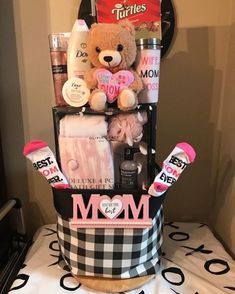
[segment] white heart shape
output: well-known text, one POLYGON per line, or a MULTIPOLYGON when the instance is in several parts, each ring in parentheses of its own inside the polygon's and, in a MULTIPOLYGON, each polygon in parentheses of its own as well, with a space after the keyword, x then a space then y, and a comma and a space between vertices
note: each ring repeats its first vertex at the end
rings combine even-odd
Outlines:
POLYGON ((107 197, 106 198, 100 201, 100 210, 105 217, 110 219, 114 219, 115 218, 122 212, 123 206, 122 202, 119 198, 115 197, 111 198, 107 197))

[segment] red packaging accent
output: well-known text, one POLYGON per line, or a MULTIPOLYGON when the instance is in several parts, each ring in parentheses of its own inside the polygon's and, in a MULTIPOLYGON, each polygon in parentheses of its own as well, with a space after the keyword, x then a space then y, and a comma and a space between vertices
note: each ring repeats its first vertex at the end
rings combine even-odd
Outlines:
POLYGON ((122 20, 127 19, 133 23, 136 28, 136 32, 137 38, 143 38, 156 37, 161 39, 161 5, 160 0, 123 0, 111 0, 107 1, 103 0, 96 0, 97 16, 98 22, 103 23, 116 23, 122 20))

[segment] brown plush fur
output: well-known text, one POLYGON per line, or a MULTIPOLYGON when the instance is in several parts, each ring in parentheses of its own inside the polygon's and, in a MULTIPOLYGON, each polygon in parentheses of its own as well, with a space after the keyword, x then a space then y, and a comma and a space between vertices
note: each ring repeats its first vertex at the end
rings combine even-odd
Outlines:
MULTIPOLYGON (((89 89, 96 90, 97 82, 93 75, 94 71, 98 68, 104 68, 109 70, 110 72, 115 73, 121 70, 130 70, 134 75, 135 81, 128 87, 135 93, 135 97, 143 87, 143 84, 141 79, 137 74, 132 67, 136 57, 135 29, 131 23, 127 21, 123 21, 118 24, 93 24, 90 31, 88 39, 88 55, 91 62, 94 67, 89 71, 85 75, 85 80, 89 89), (107 65, 100 63, 99 58, 99 53, 102 52, 106 52, 105 50, 116 52, 121 55, 121 62, 117 65, 113 66, 107 65), (119 44, 124 48, 120 51, 117 49, 119 44), (96 52, 99 47, 100 52, 96 52)), ((135 108, 137 104, 137 97, 136 100, 136 104, 130 107, 124 107, 122 104, 120 99, 118 99, 118 107, 124 110, 127 110, 135 108)), ((92 92, 90 99, 90 105, 93 94, 92 92)), ((97 91, 93 92, 97 94, 97 91)))

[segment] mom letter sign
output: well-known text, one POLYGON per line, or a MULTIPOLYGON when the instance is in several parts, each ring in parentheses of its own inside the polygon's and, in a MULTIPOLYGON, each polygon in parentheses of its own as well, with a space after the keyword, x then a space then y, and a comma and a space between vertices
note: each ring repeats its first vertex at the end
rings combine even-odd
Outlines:
POLYGON ((136 205, 132 194, 116 195, 112 198, 106 195, 92 194, 86 207, 82 194, 74 194, 71 196, 73 199, 73 217, 70 221, 70 226, 77 228, 103 228, 107 227, 114 228, 146 228, 152 226, 152 220, 149 216, 149 195, 141 195, 139 203, 136 205))

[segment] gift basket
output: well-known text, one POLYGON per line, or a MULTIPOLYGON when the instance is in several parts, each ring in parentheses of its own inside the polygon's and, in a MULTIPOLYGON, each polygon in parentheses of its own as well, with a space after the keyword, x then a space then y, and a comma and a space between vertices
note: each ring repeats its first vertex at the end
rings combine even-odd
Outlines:
MULTIPOLYGON (((159 169, 155 162, 156 142, 156 119, 159 84, 161 31, 160 2, 146 1, 146 5, 139 1, 128 1, 128 4, 112 0, 108 4, 101 0, 97 0, 93 8, 92 21, 96 17, 96 21, 89 29, 84 19, 77 19, 70 33, 63 33, 50 36, 51 57, 56 99, 56 106, 52 108, 56 151, 55 157, 46 142, 40 140, 27 143, 24 149, 24 155, 33 162, 33 166, 45 176, 52 187, 54 204, 57 215, 57 230, 60 252, 71 273, 81 281, 92 287, 91 280, 101 279, 110 285, 109 291, 122 291, 135 288, 156 274, 160 267, 163 224, 163 201, 168 189, 178 178, 187 165, 195 160, 195 152, 188 143, 178 143, 159 169)), ((102 283, 96 283, 94 289, 104 289, 102 283)))

